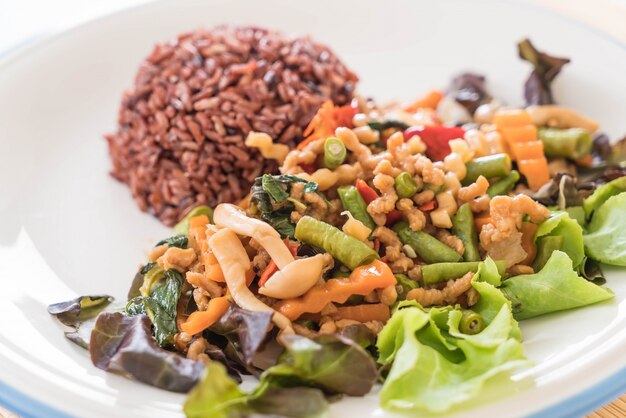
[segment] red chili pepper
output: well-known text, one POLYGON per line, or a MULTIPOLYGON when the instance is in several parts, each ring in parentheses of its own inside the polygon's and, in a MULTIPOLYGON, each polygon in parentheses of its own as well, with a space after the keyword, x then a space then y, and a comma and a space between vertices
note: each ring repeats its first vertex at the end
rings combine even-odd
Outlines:
POLYGON ((378 253, 380 250, 380 240, 376 238, 373 243, 374 247, 374 250, 378 253))
POLYGON ((426 212, 434 210, 437 206, 436 201, 434 200, 431 201, 426 203, 420 206, 419 205, 419 210, 423 212, 426 212))
MULTIPOLYGON (((262 273, 259 279, 258 284, 261 288, 273 274, 278 270, 277 266, 273 260, 270 260, 269 264, 262 273)), ((298 244, 294 242, 295 243, 290 243, 289 238, 285 238, 285 243, 289 250, 292 255, 296 258, 298 248, 298 244)))
POLYGON ((314 173, 317 169, 317 165, 316 163, 312 163, 308 164, 301 163, 300 166, 304 172, 310 174, 314 173))
POLYGON ((419 135, 422 141, 427 147, 426 154, 432 161, 442 161, 451 151, 448 141, 455 139, 464 138, 465 130, 459 127, 449 127, 443 126, 429 125, 427 126, 417 126, 411 127, 404 131, 404 137, 405 141, 409 140, 412 136, 419 135))
POLYGON ((379 197, 378 193, 363 180, 358 178, 355 185, 357 189, 363 198, 367 205, 374 200, 379 197))
POLYGON ((399 210, 395 209, 391 210, 388 214, 387 212, 387 217, 386 224, 385 224, 387 227, 392 226, 403 219, 403 215, 399 210))

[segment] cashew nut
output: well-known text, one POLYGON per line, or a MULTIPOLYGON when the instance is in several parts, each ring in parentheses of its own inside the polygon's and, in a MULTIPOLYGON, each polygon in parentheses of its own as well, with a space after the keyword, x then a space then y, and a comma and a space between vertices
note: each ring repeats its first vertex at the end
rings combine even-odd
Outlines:
POLYGON ((533 124, 537 126, 548 126, 558 128, 582 128, 587 130, 592 133, 599 129, 599 124, 595 121, 583 116, 569 108, 555 105, 538 105, 536 106, 530 106, 526 109, 533 121, 533 124))

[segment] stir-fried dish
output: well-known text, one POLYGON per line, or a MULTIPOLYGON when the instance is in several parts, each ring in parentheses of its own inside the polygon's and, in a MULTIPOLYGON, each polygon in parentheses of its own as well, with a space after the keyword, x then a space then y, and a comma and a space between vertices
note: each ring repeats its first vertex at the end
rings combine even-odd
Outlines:
POLYGON ((67 336, 89 348, 94 365, 164 389, 190 393, 183 409, 188 417, 232 417, 255 413, 289 416, 317 416, 326 412, 331 395, 365 396, 376 382, 381 381, 380 402, 385 409, 442 412, 476 396, 490 378, 528 367, 518 321, 613 299, 613 294, 605 285, 599 263, 626 266, 626 178, 624 141, 611 146, 597 123, 570 108, 554 104, 550 83, 568 61, 539 52, 527 41, 520 43, 520 55, 535 67, 525 86, 526 107, 507 106, 490 96, 483 77, 468 73, 455 78, 447 92, 434 90, 412 104, 380 106, 372 100, 356 99, 349 105, 336 106, 326 101, 305 131, 305 139, 292 150, 261 131, 248 134, 246 145, 279 162, 279 173, 265 173, 256 179, 247 198, 240 203, 194 208, 175 228, 174 235, 157 243, 136 275, 123 310, 104 309, 112 299, 106 296, 90 296, 51 306, 50 311, 74 329, 67 336), (248 394, 236 385, 246 373, 257 376, 260 384, 248 394))

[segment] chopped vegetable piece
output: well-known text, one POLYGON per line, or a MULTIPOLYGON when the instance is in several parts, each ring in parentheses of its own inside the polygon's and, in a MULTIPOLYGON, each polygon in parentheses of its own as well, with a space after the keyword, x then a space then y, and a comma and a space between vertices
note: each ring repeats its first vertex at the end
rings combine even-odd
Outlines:
POLYGON ((379 257, 377 253, 371 248, 361 241, 344 233, 331 225, 308 216, 303 216, 296 225, 295 236, 298 240, 323 249, 335 258, 352 270, 364 264, 370 263, 379 257))
POLYGON ((468 310, 464 310, 460 321, 459 328, 460 332, 464 334, 470 335, 474 335, 480 333, 484 328, 484 321, 482 317, 479 313, 468 310))
POLYGON ((444 96, 443 92, 439 90, 430 90, 422 97, 415 101, 403 109, 407 112, 415 112, 420 109, 436 109, 438 104, 444 96))
POLYGON ((352 306, 337 307, 336 316, 341 319, 346 319, 358 321, 363 323, 371 321, 380 321, 384 323, 389 319, 390 315, 389 306, 382 303, 375 304, 363 304, 352 306))
POLYGON ((346 157, 346 147, 342 141, 335 137, 330 137, 325 140, 324 146, 324 152, 323 157, 324 167, 331 169, 334 169, 340 166, 344 161, 346 157))
POLYGON ((487 191, 487 193, 490 197, 494 197, 500 195, 506 195, 512 190, 513 190, 520 178, 519 172, 513 169, 510 173, 491 184, 487 191))
MULTIPOLYGON (((448 280, 460 278, 469 272, 477 272, 481 262, 475 261, 473 262, 451 262, 435 263, 422 266, 421 270, 422 274, 422 278, 425 284, 434 284, 447 281, 448 280)), ((495 264, 500 275, 504 275, 506 268, 506 263, 502 260, 496 260, 495 264)))
POLYGON ((451 153, 449 142, 454 139, 463 139, 465 134, 465 129, 458 127, 451 127, 430 125, 424 126, 415 126, 408 129, 404 132, 404 140, 407 141, 413 136, 418 135, 427 147, 426 154, 432 161, 442 161, 445 157, 451 153))
POLYGON ((418 189, 417 184, 411 175, 407 172, 403 172, 396 177, 394 182, 394 186, 399 198, 410 198, 417 193, 418 189))
POLYGON ((212 221, 213 211, 209 206, 200 205, 191 210, 179 223, 174 226, 174 232, 178 235, 186 235, 189 231, 189 223, 191 218, 202 215, 206 215, 210 221, 212 221))
POLYGON ((220 319, 227 311, 230 304, 227 296, 214 298, 209 300, 208 306, 205 311, 194 311, 185 322, 181 324, 180 330, 190 335, 194 335, 203 331, 208 328, 220 319))
POLYGON ((545 155, 549 157, 560 157, 569 158, 575 160, 582 158, 590 154, 592 145, 592 137, 588 130, 580 128, 559 129, 553 128, 541 128, 538 132, 538 136, 544 145, 545 155))
POLYGON ((407 223, 403 221, 396 224, 393 229, 398 235, 403 244, 407 244, 411 246, 416 253, 427 263, 450 262, 459 262, 463 257, 451 248, 434 237, 422 231, 412 231, 407 223))
POLYGON ((481 175, 488 179, 505 176, 511 172, 511 159, 508 154, 501 153, 503 154, 498 154, 475 158, 466 164, 467 172, 466 176, 462 181, 462 185, 468 185, 476 181, 481 175))
POLYGON ((367 205, 361 194, 355 186, 342 186, 337 189, 343 208, 351 213, 353 217, 363 223, 367 227, 373 230, 377 226, 367 211, 367 205))
POLYGON ((407 293, 411 290, 419 287, 418 283, 410 278, 404 274, 394 274, 398 284, 397 288, 402 290, 398 290, 398 300, 402 300, 406 299, 407 293))
POLYGON ((481 259, 478 247, 478 236, 475 225, 473 213, 469 203, 465 203, 459 207, 456 214, 452 217, 452 233, 458 237, 463 242, 464 248, 463 259, 466 261, 478 261, 481 259))

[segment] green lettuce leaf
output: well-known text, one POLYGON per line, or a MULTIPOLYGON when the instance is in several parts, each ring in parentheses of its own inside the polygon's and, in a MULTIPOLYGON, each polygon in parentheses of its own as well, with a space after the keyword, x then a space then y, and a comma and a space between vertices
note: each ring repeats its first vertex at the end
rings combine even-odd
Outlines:
POLYGON ((537 256, 533 265, 535 271, 541 270, 551 255, 554 250, 560 250, 566 253, 572 261, 574 269, 578 268, 584 260, 585 256, 583 241, 583 232, 582 228, 576 220, 572 219, 567 212, 553 212, 549 218, 540 224, 535 235, 535 240, 538 249, 537 256), (558 245, 546 245, 550 242, 553 243, 558 240, 558 245), (556 239, 545 239, 548 237, 559 237, 556 239))
POLYGON ((592 219, 587 228, 587 233, 584 237, 584 244, 588 256, 595 260, 608 264, 620 266, 626 266, 626 193, 621 193, 611 197, 602 204, 595 212, 592 219))
POLYGON ((383 366, 391 366, 380 394, 382 407, 390 410, 445 412, 457 404, 476 397, 485 383, 494 376, 512 371, 529 364, 523 353, 518 325, 512 315, 510 303, 495 286, 501 283, 495 262, 489 259, 481 265, 472 282, 473 287, 480 293, 480 302, 471 309, 482 315, 486 325, 482 331, 474 335, 463 334, 459 329, 462 311, 454 307, 433 308, 426 310, 414 303, 401 303, 378 337, 379 361, 383 366))
POLYGON ((591 217, 593 213, 601 207, 608 199, 625 191, 626 191, 626 176, 615 179, 597 188, 592 195, 587 198, 583 203, 583 207, 587 218, 591 217))
POLYGON ((608 289, 596 285, 579 276, 573 269, 571 260, 566 253, 556 250, 540 272, 533 274, 521 275, 510 278, 503 283, 502 292, 512 302, 514 317, 519 320, 530 318, 548 313, 580 307, 606 300, 614 297, 613 293, 608 289))

